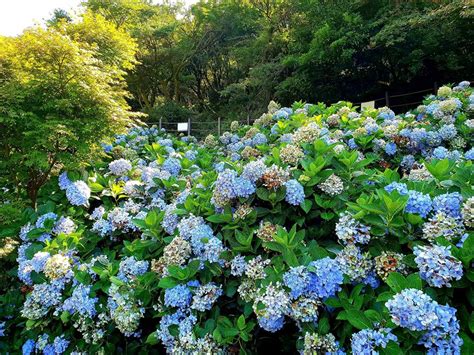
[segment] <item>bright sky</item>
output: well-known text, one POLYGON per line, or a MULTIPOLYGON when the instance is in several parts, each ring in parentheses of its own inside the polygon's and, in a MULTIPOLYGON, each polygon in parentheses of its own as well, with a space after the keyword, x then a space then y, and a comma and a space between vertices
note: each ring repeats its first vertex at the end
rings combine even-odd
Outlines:
MULTIPOLYGON (((37 23, 41 23, 46 19, 50 18, 54 9, 61 8, 68 11, 77 7, 83 0, 0 0, 0 35, 9 36, 14 36, 20 34, 24 29, 37 23)), ((188 5, 197 2, 197 0, 185 0, 184 2, 188 5)))

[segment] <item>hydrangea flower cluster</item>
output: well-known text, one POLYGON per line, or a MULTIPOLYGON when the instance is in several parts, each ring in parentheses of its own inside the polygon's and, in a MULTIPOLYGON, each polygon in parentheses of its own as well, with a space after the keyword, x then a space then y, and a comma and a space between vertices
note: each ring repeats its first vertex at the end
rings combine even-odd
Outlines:
POLYGON ((132 168, 132 166, 131 162, 125 159, 121 158, 110 162, 108 166, 110 171, 113 175, 120 176, 127 174, 132 168))
POLYGON ((340 290, 340 286, 343 281, 343 275, 335 259, 327 257, 322 259, 312 262, 306 267, 301 266, 293 268, 283 275, 284 285, 291 289, 290 296, 293 298, 297 298, 303 295, 309 297, 323 299, 334 295, 340 290))
POLYGON ((393 322, 397 325, 410 330, 424 332, 419 342, 425 346, 430 354, 443 353, 449 353, 460 354, 460 346, 464 343, 458 334, 459 330, 459 324, 455 315, 457 309, 447 306, 440 305, 420 290, 414 289, 405 289, 386 302, 386 306, 390 312, 393 322))
POLYGON ((88 185, 84 182, 80 180, 70 183, 66 190, 66 196, 71 205, 76 206, 85 206, 87 207, 89 203, 89 199, 91 195, 91 191, 88 185))
POLYGON ((270 332, 275 332, 283 328, 285 315, 289 313, 290 301, 286 292, 282 289, 280 284, 271 284, 264 289, 264 292, 256 297, 253 307, 254 311, 258 318, 259 324, 262 328, 270 332))
POLYGON ((391 329, 386 328, 382 328, 377 330, 368 329, 364 329, 352 335, 351 340, 351 346, 353 354, 365 354, 369 355, 376 352, 377 347, 386 348, 389 341, 397 342, 397 336, 391 333, 391 329))
POLYGON ((318 185, 318 186, 322 191, 331 196, 335 196, 340 194, 342 193, 344 189, 344 185, 342 179, 336 175, 335 174, 331 174, 326 180, 318 185))
MULTIPOLYGON (((464 322, 458 323, 455 311, 465 312, 469 294, 458 289, 469 287, 468 268, 472 263, 472 228, 474 224, 474 201, 469 183, 473 173, 472 142, 474 95, 470 84, 463 83, 426 98, 422 106, 402 115, 387 108, 361 110, 345 101, 330 106, 295 103, 290 109, 274 104, 251 126, 233 126, 233 131, 200 142, 192 137, 177 137, 155 127, 136 127, 104 144, 107 154, 81 171, 61 172, 56 191, 39 199, 37 211, 26 209, 24 225, 18 232, 19 238, 12 236, 0 242, 0 254, 7 264, 17 248, 18 284, 8 289, 1 310, 0 334, 5 334, 7 352, 43 353, 88 353, 100 351, 123 351, 152 352, 163 346, 167 353, 187 354, 206 353, 258 352, 263 343, 285 339, 285 347, 295 353, 366 353, 389 352, 399 346, 402 352, 460 353, 463 342, 459 335, 471 336, 464 322), (353 328, 356 312, 365 325, 363 330, 353 328)), ((11 234, 15 227, 1 232, 11 234)))
POLYGON ((425 218, 432 209, 432 202, 430 196, 414 190, 409 190, 408 195, 409 197, 405 209, 405 211, 409 213, 418 214, 422 217, 425 218))
POLYGON ((442 287, 444 286, 451 287, 450 280, 460 280, 463 274, 462 263, 450 254, 450 248, 436 245, 430 246, 416 246, 414 249, 415 261, 420 271, 420 275, 422 279, 427 281, 430 286, 437 287, 442 287))
POLYGON ((304 201, 305 195, 303 186, 297 181, 295 180, 290 180, 285 183, 286 192, 285 201, 292 205, 299 205, 304 201))
POLYGON ((233 199, 240 197, 246 198, 255 192, 255 187, 254 183, 246 178, 242 177, 238 177, 236 172, 232 170, 227 169, 221 173, 220 173, 216 181, 214 189, 213 202, 219 207, 223 207, 233 199))
POLYGON ((366 226, 362 224, 358 221, 353 218, 350 214, 343 213, 339 219, 336 225, 335 231, 338 238, 343 244, 357 243, 360 244, 367 244, 370 240, 370 227, 366 226))

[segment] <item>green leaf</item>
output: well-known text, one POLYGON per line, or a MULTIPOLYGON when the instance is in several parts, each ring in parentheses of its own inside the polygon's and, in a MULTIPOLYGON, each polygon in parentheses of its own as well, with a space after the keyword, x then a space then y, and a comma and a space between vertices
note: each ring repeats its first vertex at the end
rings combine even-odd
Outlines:
POLYGON ((374 323, 378 323, 381 322, 382 318, 383 318, 381 314, 376 311, 372 309, 364 311, 364 315, 371 321, 374 323))
POLYGON ((417 289, 422 290, 422 281, 418 273, 414 273, 416 274, 411 274, 406 278, 406 282, 405 284, 406 288, 413 288, 417 289))
POLYGON ((305 199, 303 203, 301 203, 300 207, 304 210, 306 214, 307 213, 311 210, 312 205, 312 201, 307 199, 305 199))
POLYGON ((346 310, 347 314, 347 319, 352 325, 358 329, 365 329, 370 328, 372 327, 372 323, 369 319, 362 311, 356 310, 346 310))
POLYGON ((63 323, 67 323, 68 322, 70 317, 70 313, 67 311, 63 311, 61 314, 60 319, 61 319, 63 323))
POLYGON ((88 185, 93 193, 98 193, 103 191, 105 187, 100 184, 96 182, 92 182, 94 183, 89 183, 88 185))
POLYGON ((159 343, 158 335, 156 331, 155 331, 150 334, 149 335, 146 340, 146 344, 155 345, 159 343))
POLYGON ((237 325, 238 329, 242 331, 243 330, 244 330, 246 326, 245 322, 245 318, 244 315, 241 315, 237 320, 237 325))
POLYGON ((122 286, 125 285, 125 282, 124 282, 117 277, 115 276, 110 276, 110 281, 116 285, 118 286, 122 286))
POLYGON ((171 277, 166 277, 159 280, 158 287, 166 289, 174 287, 179 284, 178 281, 171 277))
POLYGON ((394 293, 389 291, 381 293, 378 297, 377 296, 376 302, 385 302, 392 298, 394 295, 394 293))
POLYGON ((206 220, 207 220, 212 223, 218 224, 225 223, 230 223, 232 220, 232 215, 225 213, 221 213, 223 214, 215 214, 207 217, 206 220))
POLYGON ((397 293, 408 287, 405 279, 400 273, 396 272, 391 272, 388 277, 386 281, 386 282, 392 290, 396 293, 397 293))
POLYGON ((339 299, 334 297, 333 298, 329 298, 324 301, 324 305, 325 304, 330 307, 336 308, 341 307, 341 303, 339 299))
POLYGON ((318 324, 318 329, 320 334, 324 335, 330 332, 330 326, 329 321, 327 317, 323 317, 319 319, 318 324))

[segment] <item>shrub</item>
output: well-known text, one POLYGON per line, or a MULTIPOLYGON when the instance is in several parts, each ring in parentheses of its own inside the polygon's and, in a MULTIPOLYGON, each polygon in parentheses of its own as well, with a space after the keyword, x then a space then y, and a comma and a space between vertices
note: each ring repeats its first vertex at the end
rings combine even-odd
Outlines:
POLYGON ((251 127, 241 127, 233 133, 199 143, 191 137, 174 137, 151 127, 135 128, 104 147, 109 158, 81 172, 71 171, 61 174, 57 190, 32 214, 20 233, 21 243, 18 252, 18 276, 23 284, 20 310, 7 306, 10 293, 2 297, 4 332, 8 339, 2 351, 51 351, 112 352, 153 351, 158 346, 175 353, 266 352, 273 350, 307 353, 423 353, 472 353, 470 305, 473 249, 472 142, 474 95, 466 82, 429 98, 417 109, 399 116, 387 108, 359 111, 346 101, 331 106, 296 103, 292 108, 272 108, 251 127), (445 147, 444 156, 440 158, 436 152, 445 147), (254 154, 240 155, 251 148, 254 154))

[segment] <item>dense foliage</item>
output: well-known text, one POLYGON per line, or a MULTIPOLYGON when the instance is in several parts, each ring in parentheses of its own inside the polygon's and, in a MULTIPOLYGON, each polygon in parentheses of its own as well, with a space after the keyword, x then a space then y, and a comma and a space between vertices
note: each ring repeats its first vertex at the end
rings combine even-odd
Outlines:
POLYGON ((40 188, 47 182, 50 176, 65 166, 76 166, 89 157, 97 142, 125 129, 130 123, 130 109, 125 97, 129 94, 125 91, 124 70, 132 69, 134 62, 135 45, 131 37, 124 31, 119 30, 99 15, 86 12, 74 23, 59 21, 56 26, 45 29, 35 27, 14 38, 0 38, 0 181, 3 187, 9 187, 11 193, 21 196, 26 192, 33 205, 35 205, 40 188))
MULTIPOLYGON (((289 109, 271 102, 267 111, 251 127, 232 124, 232 132, 198 142, 191 137, 174 137, 151 127, 134 128, 103 147, 108 158, 84 169, 63 171, 55 187, 35 211, 26 211, 28 222, 20 230, 17 274, 22 284, 1 297, 1 352, 21 350, 25 353, 147 353, 164 349, 169 353, 277 352, 374 354, 461 353, 472 354, 473 297, 471 264, 474 255, 473 138, 474 92, 466 81, 453 88, 445 86, 414 111, 396 116, 388 107, 361 111, 344 101, 331 106, 296 103, 289 109)), ((12 258, 15 240, 11 238, 1 251, 12 258)))
MULTIPOLYGON (((141 63, 129 73, 127 81, 133 97, 131 104, 137 110, 145 110, 155 123, 160 117, 174 122, 188 118, 192 114, 195 120, 207 121, 218 116, 243 120, 263 112, 267 103, 273 99, 288 106, 297 99, 312 102, 336 102, 342 99, 358 102, 383 97, 386 90, 395 95, 430 88, 434 82, 452 82, 463 79, 474 79, 474 25, 474 3, 469 0, 421 0, 399 1, 375 0, 240 0, 198 1, 187 10, 173 4, 155 4, 142 0, 88 0, 84 6, 102 15, 117 26, 128 31, 138 43, 137 60, 141 63)), ((399 104, 421 101, 422 95, 392 101, 399 104)))

